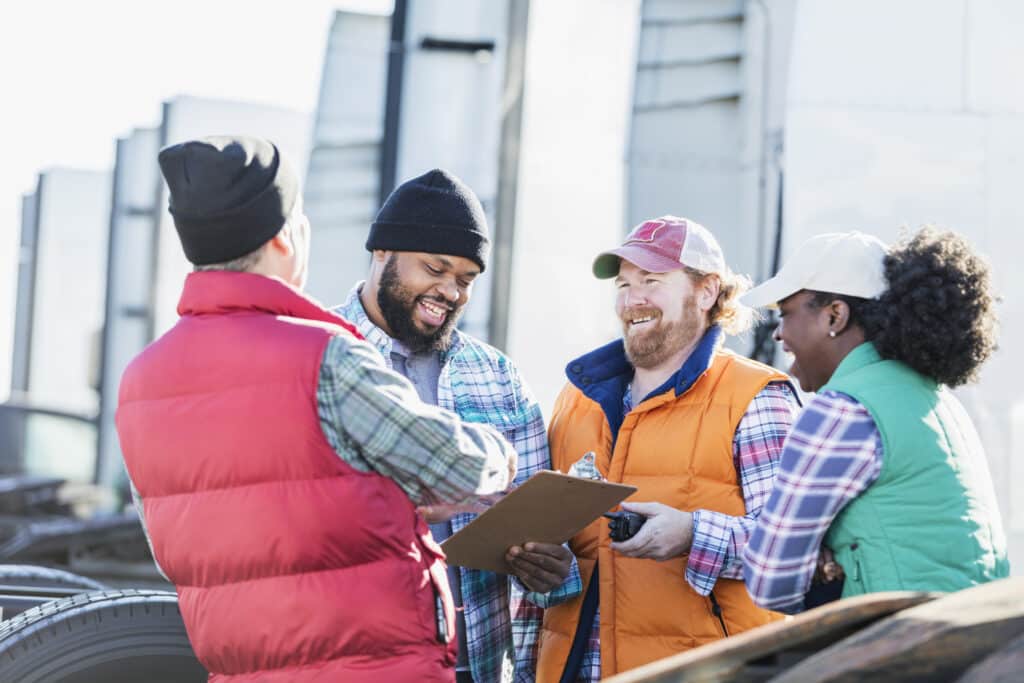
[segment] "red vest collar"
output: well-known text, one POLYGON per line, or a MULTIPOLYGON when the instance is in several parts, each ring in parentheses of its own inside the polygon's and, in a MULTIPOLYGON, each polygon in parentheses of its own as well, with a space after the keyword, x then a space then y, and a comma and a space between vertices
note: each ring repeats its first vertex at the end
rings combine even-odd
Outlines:
POLYGON ((177 309, 178 315, 220 314, 249 311, 258 311, 270 314, 329 323, 343 328, 359 339, 363 338, 354 325, 338 315, 326 309, 315 300, 279 278, 247 273, 227 271, 200 271, 191 273, 187 276, 177 309))

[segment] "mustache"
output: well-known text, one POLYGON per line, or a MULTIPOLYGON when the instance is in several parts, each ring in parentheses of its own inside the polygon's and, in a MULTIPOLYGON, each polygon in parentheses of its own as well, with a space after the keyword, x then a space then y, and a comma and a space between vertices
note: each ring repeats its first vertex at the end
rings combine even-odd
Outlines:
POLYGON ((620 317, 623 323, 627 323, 635 319, 645 317, 652 317, 656 318, 661 316, 661 310, 653 307, 633 307, 624 309, 620 317))

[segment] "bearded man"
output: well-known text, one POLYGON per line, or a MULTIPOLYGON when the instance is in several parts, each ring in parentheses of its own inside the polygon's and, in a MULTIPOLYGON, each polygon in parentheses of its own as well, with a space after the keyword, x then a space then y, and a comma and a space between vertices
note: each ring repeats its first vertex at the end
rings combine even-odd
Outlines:
POLYGON ((570 541, 586 588, 582 595, 545 611, 537 681, 594 681, 781 618, 753 604, 742 581, 742 551, 771 490, 784 439, 800 404, 785 374, 721 348, 724 335, 746 330, 753 314, 736 301, 749 283, 729 270, 717 241, 705 227, 687 219, 667 216, 637 225, 622 246, 599 255, 592 266, 597 278, 616 280, 616 308, 624 336, 567 364, 568 383, 557 401, 548 435, 554 466, 564 472, 591 450, 602 478, 638 487, 625 509, 646 516, 646 522, 631 540, 612 543, 604 520, 595 521, 570 541))
MULTIPOLYGON (((488 423, 504 435, 518 452, 517 486, 539 470, 551 468, 542 413, 534 397, 510 360, 499 351, 455 328, 472 292, 473 284, 485 269, 489 247, 486 218, 475 193, 453 174, 437 169, 403 183, 390 195, 374 221, 365 247, 373 253, 367 281, 357 283, 337 312, 353 323, 366 340, 377 347, 391 368, 409 379, 424 402, 453 411, 466 421, 488 423)), ((498 683, 505 681, 534 681, 536 642, 543 608, 579 594, 581 587, 577 568, 569 549, 560 545, 530 543, 509 550, 513 576, 462 568, 448 568, 449 582, 458 607, 456 623, 458 642, 457 682, 498 683)), ((438 542, 465 527, 475 516, 465 508, 436 506, 420 508, 438 542)))

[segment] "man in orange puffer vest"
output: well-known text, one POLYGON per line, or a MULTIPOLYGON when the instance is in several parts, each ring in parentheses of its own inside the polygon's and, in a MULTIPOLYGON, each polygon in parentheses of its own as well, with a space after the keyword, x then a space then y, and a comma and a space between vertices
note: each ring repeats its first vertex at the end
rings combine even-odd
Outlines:
POLYGON ((546 611, 540 642, 538 682, 593 681, 782 618, 753 604, 742 581, 741 552, 772 487, 776 462, 800 403, 785 374, 720 348, 724 332, 739 332, 749 325, 750 313, 735 301, 748 282, 729 271, 716 240, 705 228, 689 220, 668 216, 636 226, 622 246, 598 256, 592 269, 598 278, 616 278, 616 310, 623 328, 623 337, 567 364, 568 383, 556 404, 548 435, 554 467, 564 471, 589 469, 580 458, 592 450, 598 476, 636 486, 638 490, 623 507, 646 517, 645 524, 631 540, 611 543, 607 522, 597 520, 570 540, 586 587, 582 595, 546 611))
POLYGON ((456 648, 454 610, 441 552, 415 506, 476 501, 475 495, 503 491, 514 477, 516 454, 497 432, 420 401, 410 381, 388 369, 377 350, 364 341, 350 324, 303 294, 309 245, 308 223, 302 212, 297 179, 273 144, 258 138, 213 137, 162 149, 158 160, 170 191, 170 209, 187 258, 196 266, 185 282, 176 324, 131 362, 121 381, 117 425, 124 457, 157 564, 177 588, 181 611, 192 646, 214 682, 250 683, 431 681, 453 683, 456 648))

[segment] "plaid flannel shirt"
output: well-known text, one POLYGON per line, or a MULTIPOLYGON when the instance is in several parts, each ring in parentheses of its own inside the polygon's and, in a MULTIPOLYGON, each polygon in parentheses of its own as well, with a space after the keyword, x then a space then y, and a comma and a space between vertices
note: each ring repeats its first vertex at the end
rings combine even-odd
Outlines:
POLYGON ((317 405, 321 428, 327 440, 342 460, 361 471, 373 471, 390 478, 418 505, 471 502, 482 494, 501 491, 508 477, 507 460, 511 455, 511 448, 494 430, 452 419, 439 409, 421 402, 412 384, 405 378, 387 368, 374 348, 365 342, 346 336, 337 336, 329 340, 322 359, 317 387, 317 405), (473 463, 466 462, 469 454, 475 455, 473 463))
POLYGON ((744 552, 744 576, 748 590, 758 604, 767 608, 792 613, 803 609, 805 595, 810 588, 822 542, 835 517, 847 504, 867 490, 878 479, 882 464, 882 442, 877 426, 867 410, 853 398, 837 392, 827 391, 816 396, 801 414, 785 444, 776 484, 744 552))
POLYGON ((740 517, 708 510, 696 510, 693 514, 694 534, 686 571, 686 579, 697 593, 708 596, 718 578, 743 579, 742 552, 772 491, 786 436, 797 417, 800 405, 794 391, 788 383, 770 383, 754 398, 737 427, 733 441, 733 458, 744 498, 746 514, 740 517))
MULTIPOLYGON (((784 381, 769 384, 755 396, 741 419, 733 438, 733 459, 742 489, 746 512, 745 516, 732 516, 710 510, 694 510, 693 515, 693 539, 686 570, 685 579, 695 591, 702 595, 710 594, 718 578, 740 579, 743 575, 742 551, 772 490, 784 441, 799 410, 799 401, 790 385, 784 381)), ((599 610, 589 640, 588 648, 577 681, 596 681, 600 679, 599 610)), ((623 402, 626 412, 632 408, 632 400, 628 390, 623 402)))
MULTIPOLYGON (((505 436, 518 452, 518 471, 514 483, 517 487, 535 473, 551 466, 543 417, 538 405, 510 360, 493 348, 455 329, 449 350, 444 354, 438 386, 438 406, 454 412, 467 422, 489 424, 505 436)), ((560 603, 579 594, 583 588, 575 561, 564 584, 547 594, 528 593, 517 579, 459 567, 471 673, 476 683, 494 683, 514 680, 518 683, 534 682, 537 643, 544 607, 560 603)), ((350 292, 345 302, 333 310, 356 326, 365 339, 379 350, 390 366, 392 339, 368 318, 359 299, 361 281, 350 292)), ((470 514, 460 514, 452 519, 453 533, 463 529, 475 516, 470 514)))

